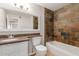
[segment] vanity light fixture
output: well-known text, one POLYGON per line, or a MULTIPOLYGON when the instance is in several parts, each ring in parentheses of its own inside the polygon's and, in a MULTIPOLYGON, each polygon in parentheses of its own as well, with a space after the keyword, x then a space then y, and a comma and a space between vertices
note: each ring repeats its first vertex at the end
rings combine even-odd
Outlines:
POLYGON ((19 9, 23 9, 23 5, 18 6, 21 8, 19 9))
POLYGON ((14 6, 17 6, 16 2, 15 4, 14 2, 14 6))
POLYGON ((29 8, 27 6, 18 4, 16 3, 14 3, 14 7, 25 10, 28 10, 29 8))

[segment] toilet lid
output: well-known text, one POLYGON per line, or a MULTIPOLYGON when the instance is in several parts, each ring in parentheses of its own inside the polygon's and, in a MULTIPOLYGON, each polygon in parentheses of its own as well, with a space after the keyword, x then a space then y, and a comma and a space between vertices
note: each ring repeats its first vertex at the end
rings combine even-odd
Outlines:
POLYGON ((46 47, 42 45, 38 45, 37 47, 36 45, 36 50, 45 51, 48 49, 46 47))

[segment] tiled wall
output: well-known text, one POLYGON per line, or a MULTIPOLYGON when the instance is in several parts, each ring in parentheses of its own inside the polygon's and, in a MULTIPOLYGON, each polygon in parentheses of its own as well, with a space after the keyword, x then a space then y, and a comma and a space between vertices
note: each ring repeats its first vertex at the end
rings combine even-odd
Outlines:
POLYGON ((74 4, 70 4, 66 6, 65 6, 62 8, 56 11, 55 12, 54 17, 55 15, 54 20, 54 38, 55 40, 63 42, 71 45, 78 46, 79 46, 79 4, 78 4, 72 3, 74 4))
POLYGON ((54 31, 53 27, 54 29, 54 12, 46 8, 45 9, 45 42, 52 41, 53 39, 54 32, 52 31, 54 31))

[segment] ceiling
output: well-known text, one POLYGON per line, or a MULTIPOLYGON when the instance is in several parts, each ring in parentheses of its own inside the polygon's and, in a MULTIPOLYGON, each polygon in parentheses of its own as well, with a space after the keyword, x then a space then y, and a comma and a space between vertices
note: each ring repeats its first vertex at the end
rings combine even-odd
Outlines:
POLYGON ((53 11, 57 10, 65 6, 66 5, 70 4, 68 3, 39 3, 37 4, 43 7, 47 8, 53 11))

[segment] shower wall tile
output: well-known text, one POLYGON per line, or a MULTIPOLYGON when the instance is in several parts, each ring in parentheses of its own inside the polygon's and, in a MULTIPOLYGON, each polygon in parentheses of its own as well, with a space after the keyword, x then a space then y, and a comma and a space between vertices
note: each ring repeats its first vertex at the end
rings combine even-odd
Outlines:
POLYGON ((53 39, 53 38, 54 32, 53 34, 54 30, 54 12, 46 8, 45 9, 45 43, 49 41, 52 41, 53 39))
POLYGON ((79 42, 78 44, 79 40, 78 42, 79 38, 78 35, 79 37, 79 3, 72 3, 68 5, 63 7, 63 8, 60 9, 54 12, 54 30, 55 40, 63 42, 69 44, 76 46, 78 46, 79 42), (70 35, 69 34, 66 40, 64 37, 66 35, 61 35, 61 32, 69 33, 70 35), (62 30, 61 31, 61 29, 62 29, 62 30), (57 33, 58 33, 58 34, 57 35, 57 33), (59 33, 60 33, 60 34, 59 35, 59 33), (78 43, 75 43, 76 42, 78 43))

